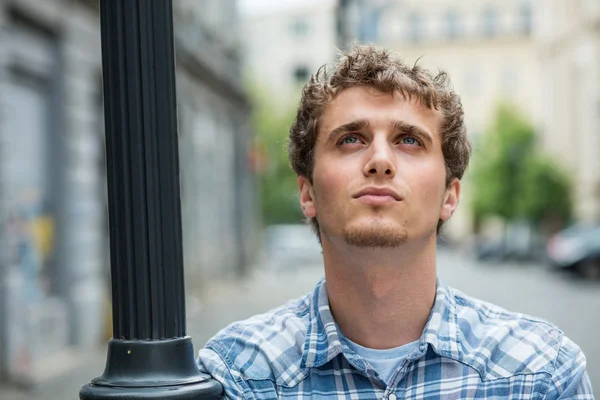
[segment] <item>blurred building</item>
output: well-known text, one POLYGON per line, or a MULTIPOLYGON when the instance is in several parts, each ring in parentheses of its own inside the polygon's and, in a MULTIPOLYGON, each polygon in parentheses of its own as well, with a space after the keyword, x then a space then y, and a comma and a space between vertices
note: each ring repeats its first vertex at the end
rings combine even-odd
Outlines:
POLYGON ((243 91, 239 21, 236 0, 174 0, 179 120, 179 137, 181 168, 182 204, 186 273, 194 280, 242 274, 255 257, 257 244, 255 234, 257 210, 253 165, 251 158, 253 136, 250 120, 250 106, 243 91))
MULTIPOLYGON (((84 359, 79 352, 106 340, 106 307, 109 300, 109 264, 106 174, 102 104, 102 80, 98 0, 0 0, 0 233, 0 379, 11 381, 41 380, 74 367, 84 359)), ((247 161, 252 132, 249 128, 249 107, 241 87, 238 37, 235 1, 181 1, 174 1, 176 43, 184 251, 188 281, 193 286, 198 279, 239 274, 254 256, 253 236, 255 209, 253 176, 247 161)))
POLYGON ((316 72, 323 64, 332 62, 335 58, 337 41, 336 30, 336 0, 323 0, 264 2, 267 6, 260 6, 251 0, 242 2, 242 30, 244 74, 250 84, 262 91, 267 95, 276 97, 276 104, 284 106, 296 105, 299 101, 299 88, 305 84, 310 76, 316 72))
POLYGON ((596 0, 548 0, 539 8, 536 32, 542 64, 543 143, 545 147, 570 172, 575 184, 575 198, 576 214, 579 220, 600 222, 600 2, 596 0))

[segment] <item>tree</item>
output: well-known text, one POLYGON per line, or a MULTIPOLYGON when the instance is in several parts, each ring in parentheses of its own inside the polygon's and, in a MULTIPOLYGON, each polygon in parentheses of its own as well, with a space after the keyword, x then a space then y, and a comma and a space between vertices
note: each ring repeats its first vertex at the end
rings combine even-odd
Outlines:
POLYGON ((570 218, 572 209, 570 180, 551 159, 540 153, 536 145, 536 137, 534 129, 528 121, 512 107, 506 104, 498 106, 494 122, 484 137, 480 148, 475 150, 472 177, 475 191, 472 205, 476 220, 491 216, 497 216, 508 222, 516 220, 525 220, 535 225, 545 222, 550 219, 564 222, 570 218))
POLYGON ((254 111, 253 116, 253 125, 256 135, 256 146, 263 152, 266 159, 266 166, 259 174, 260 192, 263 222, 267 224, 286 223, 301 223, 304 217, 300 208, 298 194, 297 177, 289 163, 287 149, 287 140, 290 128, 295 115, 295 110, 275 103, 274 99, 257 89, 253 88, 249 91, 252 95, 254 111))
POLYGON ((556 221, 564 223, 572 217, 572 185, 567 175, 562 171, 547 157, 539 155, 529 159, 520 177, 522 181, 519 185, 523 189, 522 194, 518 199, 516 212, 517 216, 525 216, 531 221, 537 224, 556 221))

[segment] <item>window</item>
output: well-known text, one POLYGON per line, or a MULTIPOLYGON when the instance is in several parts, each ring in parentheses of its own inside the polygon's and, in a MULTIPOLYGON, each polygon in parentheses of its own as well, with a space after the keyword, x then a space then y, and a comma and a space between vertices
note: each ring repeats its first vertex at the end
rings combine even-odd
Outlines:
POLYGON ((521 32, 526 35, 530 35, 532 31, 532 24, 533 14, 531 0, 526 0, 522 2, 520 10, 520 24, 521 32))
POLYGON ((449 39, 455 39, 460 35, 459 20, 458 14, 454 11, 449 11, 446 15, 446 34, 449 39))
POLYGON ((378 28, 380 24, 380 19, 381 11, 378 9, 369 12, 365 15, 361 17, 359 28, 359 32, 358 39, 361 41, 368 41, 375 42, 378 38, 378 28))
POLYGON ((299 84, 305 84, 307 81, 310 75, 309 70, 306 66, 297 66, 294 70, 293 74, 294 78, 294 81, 299 84))
POLYGON ((411 13, 409 17, 408 22, 409 32, 408 30, 409 39, 413 42, 417 42, 421 40, 422 32, 422 17, 417 13, 411 13))
POLYGON ((497 13, 493 8, 489 7, 484 10, 483 15, 483 25, 482 23, 483 28, 482 33, 486 36, 491 37, 496 35, 497 31, 497 13))
POLYGON ((308 35, 309 31, 309 25, 308 21, 304 18, 296 18, 293 22, 291 26, 291 29, 294 36, 299 37, 305 37, 308 35))

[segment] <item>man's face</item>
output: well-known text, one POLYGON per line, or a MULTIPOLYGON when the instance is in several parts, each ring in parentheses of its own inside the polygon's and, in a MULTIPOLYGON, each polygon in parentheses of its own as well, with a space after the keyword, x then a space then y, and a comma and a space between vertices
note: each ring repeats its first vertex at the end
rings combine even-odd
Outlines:
POLYGON ((326 107, 319 121, 319 129, 315 149, 312 185, 305 177, 299 177, 300 199, 304 214, 308 217, 317 217, 322 234, 331 241, 341 238, 348 244, 360 247, 395 247, 409 240, 428 239, 435 235, 438 219, 449 219, 458 203, 460 183, 455 179, 446 187, 446 172, 439 131, 441 114, 420 105, 418 101, 407 101, 400 95, 382 94, 371 88, 357 87, 343 91, 326 107))

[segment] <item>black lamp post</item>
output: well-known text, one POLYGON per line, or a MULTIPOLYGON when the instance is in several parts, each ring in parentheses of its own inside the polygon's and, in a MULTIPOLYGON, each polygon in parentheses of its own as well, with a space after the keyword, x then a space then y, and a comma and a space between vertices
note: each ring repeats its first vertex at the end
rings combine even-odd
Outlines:
POLYGON ((107 154, 113 312, 113 337, 109 343, 105 373, 82 388, 79 395, 81 400, 110 399, 218 399, 222 392, 221 384, 198 370, 191 338, 186 335, 182 240, 174 60, 172 0, 100 0, 101 16, 102 54, 107 154))

